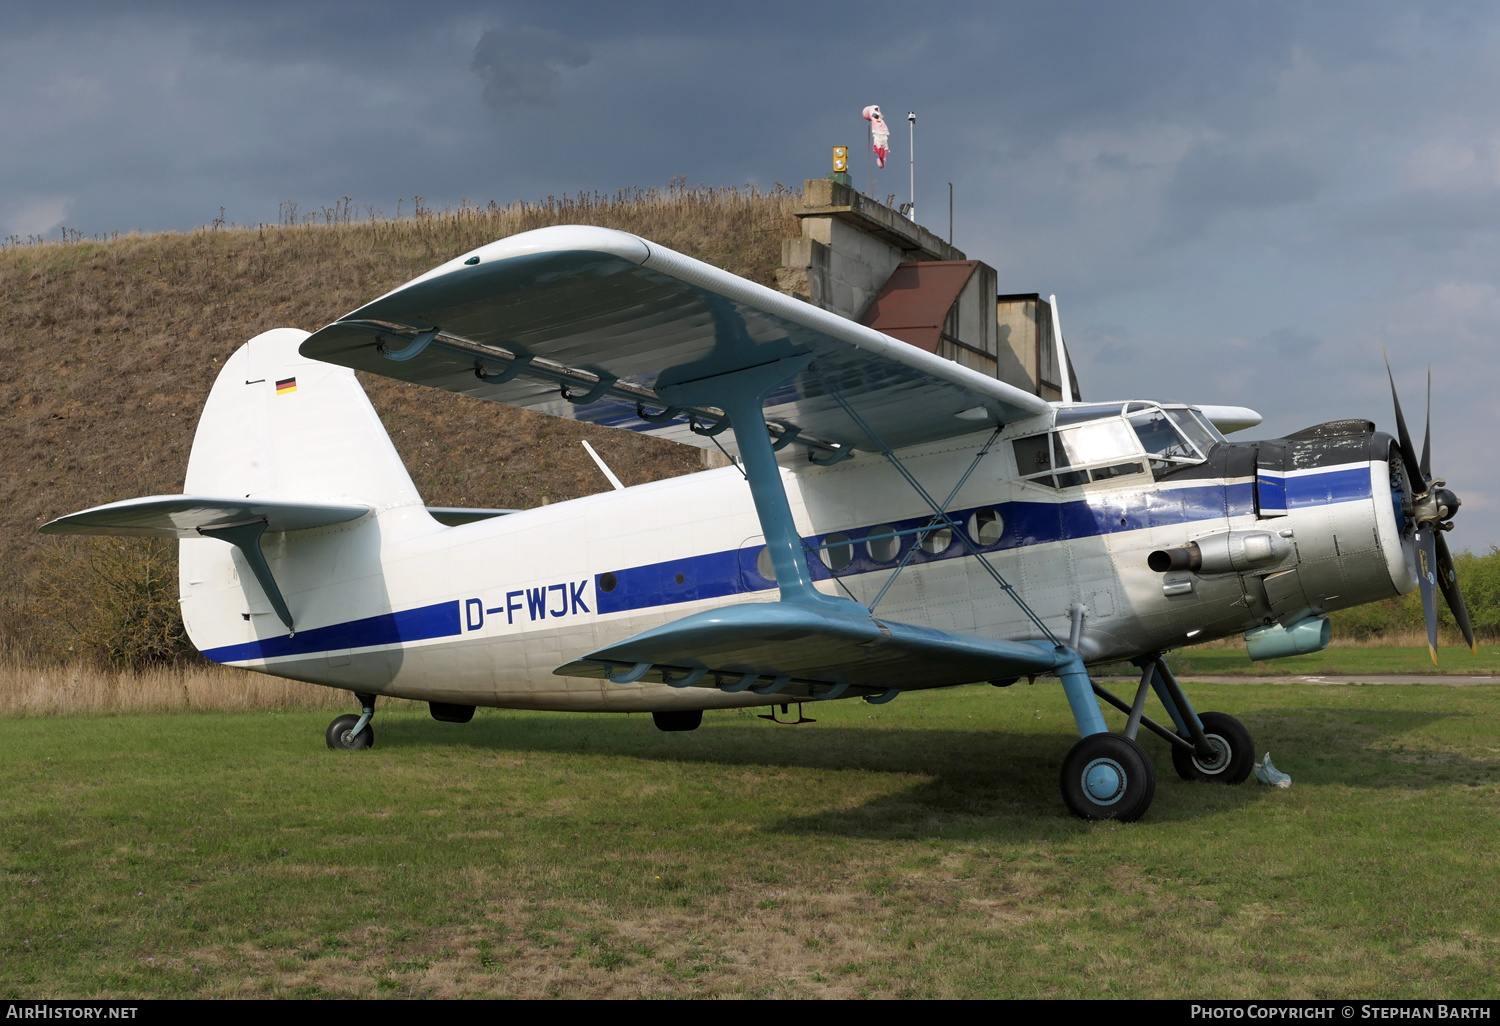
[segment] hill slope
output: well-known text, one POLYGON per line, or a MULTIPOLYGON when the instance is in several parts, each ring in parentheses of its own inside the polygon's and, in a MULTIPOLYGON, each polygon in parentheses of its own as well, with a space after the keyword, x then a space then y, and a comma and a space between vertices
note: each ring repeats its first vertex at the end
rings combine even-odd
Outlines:
MULTIPOLYGON (((496 208, 467 208, 398 221, 228 228, 0 250, 0 567, 0 599, 19 599, 59 542, 36 535, 35 527, 68 512, 132 496, 180 491, 199 411, 222 361, 248 338, 275 326, 315 329, 462 251, 518 232, 555 224, 585 223, 627 230, 771 286, 783 238, 797 235, 794 192, 672 189, 496 208)), ((362 380, 425 500, 432 505, 527 507, 599 491, 607 486, 576 440, 587 436, 627 485, 702 469, 701 451, 616 430, 589 427, 470 398, 362 375, 362 380)))

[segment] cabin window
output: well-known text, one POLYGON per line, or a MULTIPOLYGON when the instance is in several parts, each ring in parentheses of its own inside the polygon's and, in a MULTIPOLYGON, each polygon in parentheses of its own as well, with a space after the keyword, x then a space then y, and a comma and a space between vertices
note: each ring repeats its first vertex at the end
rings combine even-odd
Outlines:
POLYGON ((1004 524, 1000 513, 994 509, 980 509, 970 516, 968 527, 970 537, 980 548, 996 545, 1003 534, 1004 524))
POLYGON ((900 540, 892 525, 880 525, 871 529, 867 537, 866 546, 872 560, 883 563, 891 562, 896 559, 900 551, 900 540))
POLYGON ((837 532, 824 537, 821 552, 821 559, 825 566, 830 570, 835 572, 844 569, 853 561, 853 546, 848 535, 837 532))
POLYGON ((953 542, 953 531, 942 518, 934 517, 925 525, 919 537, 919 545, 923 552, 929 555, 938 555, 947 550, 953 542))

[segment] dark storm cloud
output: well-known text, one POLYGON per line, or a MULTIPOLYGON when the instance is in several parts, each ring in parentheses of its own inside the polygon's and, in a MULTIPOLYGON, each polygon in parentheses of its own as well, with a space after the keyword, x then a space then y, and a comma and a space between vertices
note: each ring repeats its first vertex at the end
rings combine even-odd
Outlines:
POLYGON ((1166 192, 1166 201, 1183 229, 1193 230, 1214 218, 1230 212, 1252 212, 1313 200, 1321 191, 1322 179, 1306 158, 1288 151, 1252 152, 1216 145, 1197 145, 1181 158, 1166 192))
POLYGON ((589 62, 590 54, 588 48, 560 33, 549 29, 523 26, 515 28, 487 30, 480 38, 474 49, 470 65, 483 84, 482 97, 485 104, 496 111, 508 113, 523 107, 550 108, 556 105, 556 91, 562 80, 562 70, 581 67, 589 62))
POLYGON ((770 0, 749 10, 700 3, 474 2, 160 2, 125 5, 58 1, 8 10, 0 53, 0 235, 195 227, 225 208, 231 221, 275 220, 282 199, 313 209, 347 195, 393 214, 398 196, 503 201, 664 182, 791 184, 826 173, 829 146, 864 140, 860 108, 874 102, 897 115, 892 166, 868 183, 873 192, 907 198, 905 110, 918 111, 916 191, 923 222, 946 228, 947 182, 955 183, 956 244, 999 268, 1001 291, 1058 293, 1085 395, 1160 396, 1254 406, 1267 415, 1264 435, 1343 415, 1390 421, 1380 345, 1412 382, 1434 362, 1434 431, 1449 479, 1464 482, 1464 546, 1500 541, 1500 492, 1483 439, 1500 432, 1489 385, 1500 373, 1500 121, 1500 8, 1467 2, 1205 4, 1195 1, 930 4, 914 24, 908 5, 871 0, 852 18, 846 7, 770 0))

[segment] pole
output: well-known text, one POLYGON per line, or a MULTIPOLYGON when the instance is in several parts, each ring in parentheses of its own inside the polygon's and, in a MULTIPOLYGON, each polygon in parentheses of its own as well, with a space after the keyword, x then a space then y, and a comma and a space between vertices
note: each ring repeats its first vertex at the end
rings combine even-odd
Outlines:
POLYGON ((910 201, 908 211, 908 217, 914 224, 916 220, 914 184, 914 128, 916 121, 916 116, 914 112, 908 112, 909 130, 909 193, 910 201))
POLYGON ((1072 384, 1068 366, 1068 361, 1061 331, 1056 296, 1052 294, 1049 298, 1055 355, 1058 361, 1059 369, 1061 401, 1067 403, 1074 402, 1072 384))
POLYGON ((948 240, 950 247, 953 243, 953 183, 949 181, 949 238, 948 240))

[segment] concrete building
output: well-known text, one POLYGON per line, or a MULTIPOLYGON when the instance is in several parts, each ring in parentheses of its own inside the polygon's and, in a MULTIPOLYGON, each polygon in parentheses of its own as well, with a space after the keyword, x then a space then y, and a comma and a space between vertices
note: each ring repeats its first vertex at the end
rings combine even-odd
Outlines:
MULTIPOLYGON (((848 184, 829 179, 811 179, 804 183, 804 205, 797 211, 802 237, 784 241, 777 283, 781 291, 877 329, 909 343, 1052 400, 1061 399, 1060 378, 1048 304, 1038 293, 998 295, 996 270, 980 261, 967 260, 965 254, 893 209, 857 192, 848 184)), ((1075 373, 1071 375, 1076 396, 1080 394, 1075 373)))

